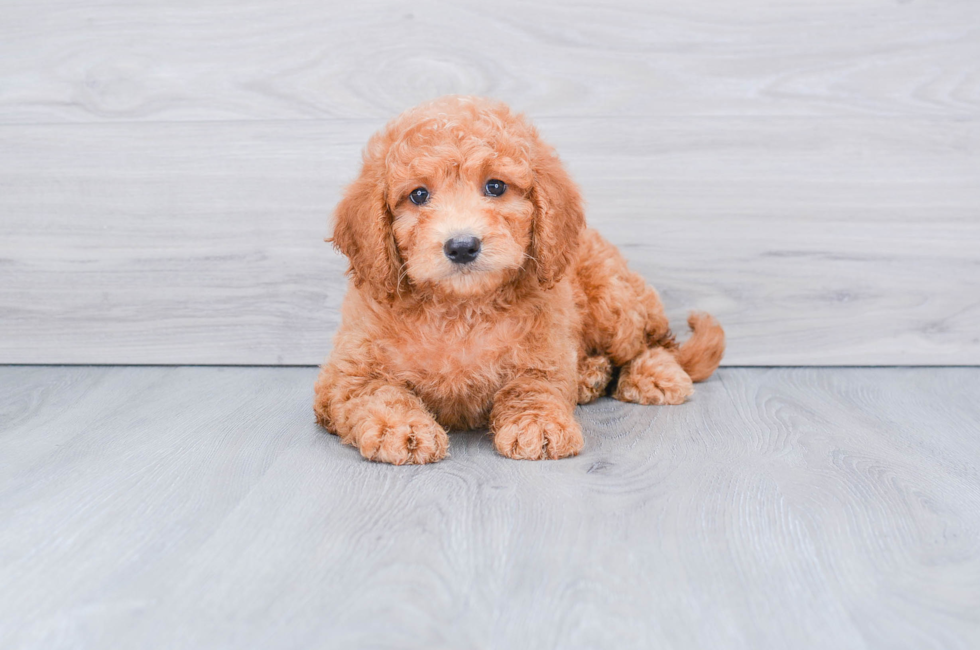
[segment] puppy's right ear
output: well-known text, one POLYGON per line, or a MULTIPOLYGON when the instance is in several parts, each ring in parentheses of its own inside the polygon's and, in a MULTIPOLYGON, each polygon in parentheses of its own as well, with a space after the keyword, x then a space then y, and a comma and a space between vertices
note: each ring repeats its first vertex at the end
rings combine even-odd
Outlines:
POLYGON ((561 279, 566 268, 574 258, 578 247, 580 234, 586 225, 581 196, 577 187, 550 146, 545 145, 535 133, 535 147, 532 162, 535 180, 531 192, 531 197, 535 207, 531 249, 538 279, 542 287, 550 287, 561 279))
POLYGON ((383 164, 366 158, 361 174, 347 189, 335 212, 334 232, 331 240, 334 247, 347 257, 350 263, 348 272, 357 287, 367 286, 377 300, 391 301, 398 294, 400 259, 392 230, 392 217, 386 203, 383 164))

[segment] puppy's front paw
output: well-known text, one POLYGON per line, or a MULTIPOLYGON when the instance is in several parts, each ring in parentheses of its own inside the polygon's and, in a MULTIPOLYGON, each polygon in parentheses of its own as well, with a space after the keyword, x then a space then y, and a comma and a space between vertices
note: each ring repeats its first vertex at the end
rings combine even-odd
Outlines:
POLYGON ((422 464, 434 462, 445 458, 448 446, 448 437, 446 432, 429 414, 408 409, 389 409, 386 413, 371 413, 355 425, 353 438, 362 455, 369 460, 389 463, 397 465, 410 464, 422 464))
POLYGON ((515 459, 537 460, 544 459, 556 459, 576 455, 582 450, 584 443, 580 426, 571 413, 565 408, 548 405, 548 408, 536 409, 529 413, 517 413, 497 419, 493 432, 495 448, 503 455, 515 459))

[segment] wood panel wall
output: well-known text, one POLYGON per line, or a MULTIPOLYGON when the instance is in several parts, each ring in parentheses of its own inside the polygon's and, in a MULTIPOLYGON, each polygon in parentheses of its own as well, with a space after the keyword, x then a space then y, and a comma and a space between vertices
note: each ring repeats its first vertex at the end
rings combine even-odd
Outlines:
POLYGON ((202 1, 129 3, 44 0, 0 5, 0 363, 316 364, 327 354, 345 287, 344 262, 323 242, 340 189, 358 172, 360 147, 386 119, 421 100, 451 92, 495 96, 526 112, 557 148, 587 197, 590 219, 660 291, 679 327, 688 308, 712 310, 729 330, 728 365, 980 364, 980 3, 970 1, 720 2, 515 3, 202 1))

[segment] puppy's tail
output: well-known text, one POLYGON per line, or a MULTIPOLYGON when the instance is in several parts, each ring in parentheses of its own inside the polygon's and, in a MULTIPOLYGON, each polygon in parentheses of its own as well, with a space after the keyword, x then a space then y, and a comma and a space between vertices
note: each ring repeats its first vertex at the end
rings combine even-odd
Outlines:
POLYGON ((705 380, 717 369, 724 353, 725 345, 725 337, 724 330, 714 317, 706 313, 692 312, 687 319, 693 334, 681 345, 672 351, 677 361, 694 382, 699 382, 705 380))

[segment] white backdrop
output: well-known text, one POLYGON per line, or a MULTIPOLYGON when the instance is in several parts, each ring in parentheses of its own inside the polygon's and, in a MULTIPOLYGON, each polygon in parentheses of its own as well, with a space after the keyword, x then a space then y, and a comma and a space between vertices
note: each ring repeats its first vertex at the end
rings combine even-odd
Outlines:
POLYGON ((980 364, 980 2, 913 2, 616 2, 598 8, 566 2, 516 3, 203 1, 126 3, 45 0, 0 2, 0 363, 159 363, 316 364, 327 354, 343 292, 345 263, 323 241, 339 191, 358 172, 360 147, 385 120, 418 101, 449 92, 495 96, 528 113, 559 151, 585 192, 591 220, 660 291, 679 330, 687 309, 706 309, 719 316, 729 333, 728 365, 839 364, 980 364))

